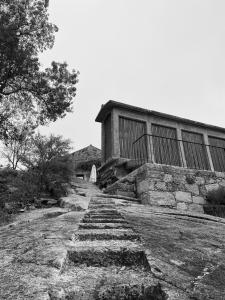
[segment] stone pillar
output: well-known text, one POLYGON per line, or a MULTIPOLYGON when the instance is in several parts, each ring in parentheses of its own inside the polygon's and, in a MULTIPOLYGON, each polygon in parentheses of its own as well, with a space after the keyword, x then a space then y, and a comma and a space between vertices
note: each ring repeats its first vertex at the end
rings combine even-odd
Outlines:
POLYGON ((154 153, 153 148, 153 143, 152 136, 151 123, 149 120, 147 123, 147 143, 148 157, 148 161, 151 163, 155 163, 154 153))
POLYGON ((215 171, 214 168, 212 159, 209 147, 209 143, 208 136, 205 132, 203 135, 204 141, 205 146, 206 144, 206 151, 208 156, 209 162, 209 164, 211 171, 215 171))
POLYGON ((105 161, 105 132, 104 123, 101 123, 101 159, 102 165, 105 161))
POLYGON ((115 158, 119 158, 120 156, 120 150, 119 133, 119 117, 116 109, 113 109, 111 113, 111 126, 112 144, 112 157, 115 158))
POLYGON ((178 146, 180 151, 179 151, 181 155, 181 162, 183 163, 183 167, 187 168, 187 164, 185 156, 184 148, 182 140, 182 133, 180 128, 177 128, 177 138, 179 141, 178 140, 179 145, 178 146))

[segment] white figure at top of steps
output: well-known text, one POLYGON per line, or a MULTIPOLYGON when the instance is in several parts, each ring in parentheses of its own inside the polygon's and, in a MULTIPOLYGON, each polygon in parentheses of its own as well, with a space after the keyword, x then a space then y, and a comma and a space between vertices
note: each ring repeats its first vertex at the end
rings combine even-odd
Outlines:
POLYGON ((97 166, 93 165, 91 170, 90 177, 89 181, 95 183, 97 180, 97 176, 96 167, 97 166))

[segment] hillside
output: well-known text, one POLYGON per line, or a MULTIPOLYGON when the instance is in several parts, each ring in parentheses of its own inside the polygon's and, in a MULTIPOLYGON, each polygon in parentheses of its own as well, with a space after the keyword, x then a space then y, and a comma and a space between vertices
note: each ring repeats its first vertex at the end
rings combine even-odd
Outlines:
MULTIPOLYGON (((171 209, 156 208, 144 206, 138 203, 103 195, 94 185, 89 184, 73 183, 74 193, 64 199, 64 208, 54 208, 34 210, 21 215, 11 224, 0 228, 1 251, 0 256, 0 299, 41 299, 77 299, 137 299, 174 300, 197 299, 201 300, 210 299, 220 300, 225 299, 225 290, 224 286, 225 270, 224 246, 225 242, 225 223, 224 219, 192 213, 180 213, 171 209), (91 242, 83 242, 79 241, 82 235, 79 226, 90 214, 97 205, 104 206, 110 216, 109 211, 116 211, 122 218, 120 222, 128 221, 128 229, 121 229, 103 230, 108 241, 101 240, 92 242, 93 235, 99 236, 100 231, 85 231, 91 242), (109 250, 113 242, 114 250, 127 244, 127 252, 134 242, 144 251, 147 260, 142 268, 138 256, 134 256, 136 262, 132 262, 124 256, 125 252, 118 252, 118 261, 114 262, 109 250), (88 261, 84 256, 86 249, 91 244, 102 245, 100 256, 94 245, 88 261), (82 255, 73 257, 69 253, 79 245, 83 245, 82 255), (113 239, 120 238, 115 236, 128 230, 127 241, 110 240, 113 234, 113 239), (107 294, 120 294, 119 298, 107 298, 107 294), (145 292, 143 298, 138 298, 141 291, 148 291, 148 296, 145 292), (127 291, 131 298, 122 297, 123 291, 127 291), (101 267, 101 259, 102 255, 106 255, 101 267), (140 237, 136 242, 131 240, 136 236, 140 237), (92 203, 88 210, 85 209, 90 201, 92 203), (148 263, 150 269, 144 267, 148 263), (90 263, 94 260, 95 264, 90 263)), ((98 209, 91 218, 108 218, 98 209)), ((118 222, 109 225, 120 229, 118 222)), ((87 227, 89 223, 83 223, 83 227, 87 227)), ((115 214, 114 219, 118 218, 115 214)))

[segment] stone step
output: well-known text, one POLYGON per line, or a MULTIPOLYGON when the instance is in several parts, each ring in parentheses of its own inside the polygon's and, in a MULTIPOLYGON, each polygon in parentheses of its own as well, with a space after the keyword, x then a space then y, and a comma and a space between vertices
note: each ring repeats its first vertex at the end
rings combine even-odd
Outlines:
POLYGON ((92 213, 94 214, 87 214, 83 217, 86 218, 90 218, 94 219, 92 218, 98 218, 96 219, 101 218, 106 218, 115 219, 119 219, 123 217, 119 214, 101 214, 95 213, 97 214, 92 213))
POLYGON ((89 209, 87 213, 87 214, 98 213, 104 213, 102 214, 108 213, 110 214, 117 213, 119 212, 115 209, 109 208, 111 209, 105 208, 98 208, 94 209, 89 209))
POLYGON ((130 228, 132 227, 128 224, 124 223, 80 223, 79 225, 79 229, 117 229, 115 228, 121 229, 130 228))
MULTIPOLYGON (((51 288, 50 297, 51 300, 73 299, 80 300, 121 300, 164 300, 168 299, 173 300, 190 300, 190 297, 187 298, 180 290, 178 294, 170 285, 169 296, 168 295, 168 289, 165 289, 153 275, 147 270, 137 270, 124 267, 123 268, 115 267, 104 269, 104 284, 99 284, 101 281, 98 267, 90 267, 76 266, 76 273, 79 274, 79 278, 74 280, 74 288, 68 287, 68 289, 63 290, 55 287, 51 288), (81 286, 81 282, 89 288, 87 290, 76 288, 77 286, 81 286), (87 277, 88 279, 88 285, 87 282, 87 277)), ((75 267, 69 267, 71 272, 75 267)))
POLYGON ((94 197, 99 197, 107 199, 119 199, 135 202, 140 202, 140 200, 136 198, 132 197, 130 197, 123 195, 119 195, 103 194, 99 194, 94 197))
POLYGON ((109 218, 111 219, 107 218, 101 218, 97 219, 93 218, 83 218, 82 222, 85 223, 127 223, 125 224, 129 223, 123 219, 115 219, 109 218))
POLYGON ((80 241, 89 240, 136 240, 140 240, 140 237, 130 229, 86 229, 82 230, 78 230, 75 234, 74 237, 75 239, 79 239, 80 241))
MULTIPOLYGON (((110 299, 125 300, 129 299, 136 300, 140 299, 149 300, 164 300, 168 299, 167 294, 163 289, 160 283, 146 272, 137 274, 136 272, 130 272, 129 275, 127 270, 121 274, 115 275, 112 277, 105 279, 104 285, 102 285, 98 291, 98 299, 110 299)), ((168 298, 175 300, 181 299, 185 300, 186 298, 174 298, 168 298)))
POLYGON ((118 241, 112 240, 110 241, 76 241, 75 245, 68 248, 67 253, 68 260, 72 262, 75 265, 80 265, 84 264, 87 266, 105 267, 114 265, 119 266, 139 267, 144 268, 150 270, 150 267, 147 258, 143 249, 139 244, 131 241, 118 241))
POLYGON ((112 201, 108 199, 107 201, 107 199, 103 199, 99 198, 99 199, 90 200, 90 204, 108 204, 115 205, 115 201, 114 200, 112 201))
POLYGON ((115 205, 111 205, 110 203, 110 205, 106 204, 92 204, 90 205, 89 203, 88 209, 115 209, 115 205))

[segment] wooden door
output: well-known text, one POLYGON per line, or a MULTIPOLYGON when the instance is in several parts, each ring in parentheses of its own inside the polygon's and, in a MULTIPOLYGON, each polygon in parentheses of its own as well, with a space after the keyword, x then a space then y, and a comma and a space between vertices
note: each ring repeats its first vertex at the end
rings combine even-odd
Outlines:
POLYGON ((174 128, 159 125, 153 124, 152 125, 152 137, 153 147, 155 162, 160 164, 164 164, 177 166, 181 166, 181 156, 180 158, 181 153, 179 150, 179 145, 177 139, 176 129, 174 128))
POLYGON ((187 166, 188 168, 208 170, 210 169, 206 147, 204 144, 204 141, 203 136, 204 135, 196 133, 182 130, 182 137, 184 148, 185 155, 187 166))
POLYGON ((214 169, 215 171, 224 172, 225 172, 225 140, 220 138, 213 137, 209 137, 210 151, 213 163, 214 169))
MULTIPOLYGON (((120 157, 133 159, 135 158, 134 151, 134 146, 133 144, 135 141, 146 133, 146 123, 141 121, 136 120, 123 117, 119 117, 119 133, 120 153, 120 157)), ((144 135, 140 141, 140 142, 138 146, 140 152, 143 157, 147 157, 147 151, 146 138, 144 135)))

